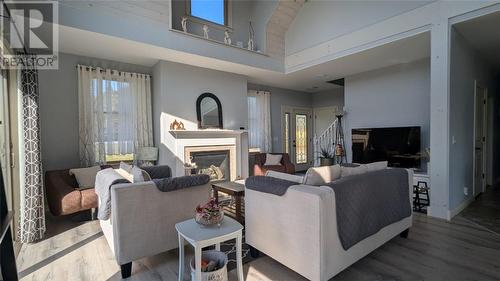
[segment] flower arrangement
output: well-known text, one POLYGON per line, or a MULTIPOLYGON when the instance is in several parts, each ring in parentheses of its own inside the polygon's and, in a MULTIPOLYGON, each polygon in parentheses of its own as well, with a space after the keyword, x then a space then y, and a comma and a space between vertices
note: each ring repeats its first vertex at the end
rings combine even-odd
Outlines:
POLYGON ((209 225, 215 225, 215 224, 219 225, 222 221, 224 216, 224 212, 222 207, 216 202, 215 198, 211 198, 208 202, 203 205, 199 205, 196 207, 195 220, 199 224, 208 226, 209 225))

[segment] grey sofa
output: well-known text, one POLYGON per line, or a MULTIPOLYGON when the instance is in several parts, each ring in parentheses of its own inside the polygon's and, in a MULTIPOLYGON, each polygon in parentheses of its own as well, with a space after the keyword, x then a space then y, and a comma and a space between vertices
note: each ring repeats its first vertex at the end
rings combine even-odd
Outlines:
POLYGON ((158 254, 178 247, 178 238, 175 228, 176 223, 193 217, 197 205, 208 200, 210 191, 210 183, 169 192, 160 192, 152 181, 118 184, 111 186, 111 214, 110 219, 100 221, 101 228, 121 269, 122 279, 131 276, 132 262, 141 258, 158 254))

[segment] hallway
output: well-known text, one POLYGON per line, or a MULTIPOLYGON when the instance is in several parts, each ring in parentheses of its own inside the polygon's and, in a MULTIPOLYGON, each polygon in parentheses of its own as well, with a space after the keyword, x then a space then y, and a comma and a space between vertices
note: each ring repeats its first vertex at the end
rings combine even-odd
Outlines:
POLYGON ((500 234, 500 186, 493 187, 489 186, 484 193, 480 195, 480 196, 458 215, 482 226, 490 230, 500 234))

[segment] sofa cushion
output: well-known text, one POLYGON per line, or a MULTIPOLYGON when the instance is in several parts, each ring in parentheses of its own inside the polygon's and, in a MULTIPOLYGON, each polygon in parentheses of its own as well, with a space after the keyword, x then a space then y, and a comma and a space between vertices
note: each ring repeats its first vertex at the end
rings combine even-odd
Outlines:
POLYGON ((268 170, 265 176, 281 179, 295 182, 299 183, 303 183, 304 182, 304 178, 303 176, 295 175, 290 174, 276 171, 270 170, 268 170))
POLYGON ((378 161, 380 162, 376 162, 365 164, 365 165, 367 168, 368 172, 382 170, 387 168, 388 166, 388 161, 378 161))
POLYGON ((94 166, 86 168, 70 169, 69 172, 70 175, 74 175, 78 184, 79 189, 84 189, 93 188, 95 185, 96 174, 101 170, 101 166, 94 166))
POLYGON ((266 161, 264 165, 265 166, 272 166, 283 165, 281 164, 282 158, 283 156, 279 154, 271 154, 267 153, 266 156, 266 161))
POLYGON ((341 177, 341 169, 340 165, 332 165, 334 166, 313 167, 309 168, 306 173, 304 179, 304 184, 309 185, 313 185, 317 186, 325 184, 333 181, 341 177))
POLYGON ((342 177, 357 175, 363 174, 369 171, 366 165, 360 164, 353 164, 349 163, 349 164, 341 166, 341 177, 342 177))

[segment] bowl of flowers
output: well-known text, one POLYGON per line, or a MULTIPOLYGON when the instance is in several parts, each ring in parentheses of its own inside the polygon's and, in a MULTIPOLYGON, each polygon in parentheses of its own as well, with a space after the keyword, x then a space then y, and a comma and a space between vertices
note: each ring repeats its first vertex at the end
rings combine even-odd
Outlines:
POLYGON ((203 205, 198 205, 196 208, 195 217, 195 221, 199 224, 206 226, 216 225, 220 225, 224 217, 223 207, 216 203, 215 198, 211 198, 208 202, 203 205))

